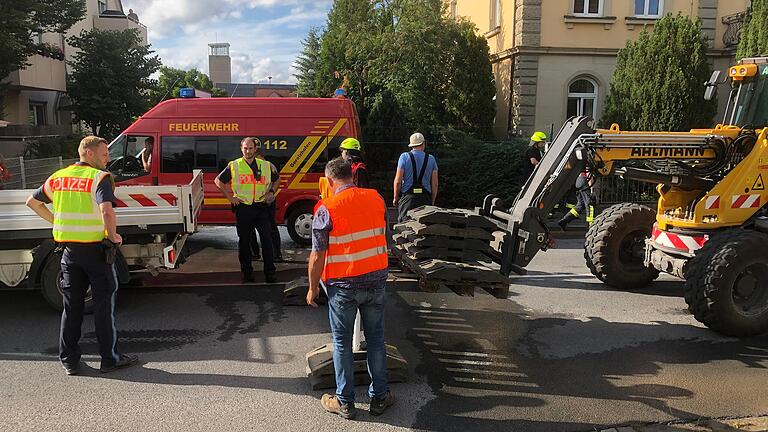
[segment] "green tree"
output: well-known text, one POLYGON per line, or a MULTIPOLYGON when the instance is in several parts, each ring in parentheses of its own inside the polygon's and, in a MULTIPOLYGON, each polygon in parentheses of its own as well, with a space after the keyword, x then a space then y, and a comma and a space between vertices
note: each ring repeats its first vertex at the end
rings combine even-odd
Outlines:
MULTIPOLYGON (((33 34, 38 33, 57 32, 62 33, 66 31, 83 18, 85 11, 85 3, 81 0, 5 0, 0 2, 0 80, 10 73, 28 66, 28 57, 36 53, 42 48, 33 39, 33 34)), ((3 97, 8 86, 0 85, 0 101, 3 97)))
POLYGON ((746 57, 768 55, 768 0, 753 0, 745 18, 745 20, 737 50, 736 58, 739 59, 746 57))
MULTIPOLYGON (((456 21, 447 16, 445 6, 440 0, 336 0, 328 16, 325 31, 320 38, 320 52, 315 79, 320 95, 327 96, 344 83, 350 98, 355 101, 361 121, 365 141, 389 141, 404 142, 413 130, 420 129, 434 140, 438 128, 447 126, 477 134, 488 134, 495 113, 493 99, 495 92, 487 44, 484 38, 476 35, 474 26, 466 21, 456 21)), ((387 161, 388 154, 381 154, 378 160, 387 161)), ((399 152, 400 146, 393 146, 391 153, 399 152)))
POLYGON ((144 113, 150 107, 149 92, 155 87, 155 81, 149 77, 160 68, 160 60, 140 39, 135 29, 120 31, 109 31, 93 30, 70 38, 70 44, 78 50, 71 64, 71 73, 68 77, 68 91, 71 98, 73 111, 77 120, 84 122, 95 134, 106 137, 113 137, 130 124, 133 117, 144 113))
POLYGON ((436 126, 446 126, 472 133, 478 136, 485 136, 490 133, 495 107, 493 99, 495 91, 487 41, 477 34, 474 25, 467 21, 448 19, 445 9, 445 4, 439 0, 402 0, 390 5, 393 15, 393 34, 387 37, 380 70, 384 71, 382 78, 403 109, 410 125, 415 128, 427 130, 436 126))
POLYGON ((153 106, 165 99, 179 97, 179 92, 181 88, 189 87, 209 92, 214 97, 223 97, 227 96, 227 92, 222 89, 216 88, 208 76, 194 68, 187 71, 165 66, 160 66, 160 74, 157 84, 151 92, 150 97, 153 106))
POLYGON ((617 122, 623 129, 632 130, 663 131, 684 131, 692 128, 709 126, 716 111, 716 101, 705 101, 703 83, 707 80, 711 72, 707 59, 707 39, 701 34, 700 21, 691 21, 688 17, 668 15, 656 23, 652 32, 643 31, 636 42, 629 41, 624 49, 620 50, 610 90, 606 98, 602 124, 606 126, 617 122))
POLYGON ((297 73, 293 75, 299 80, 297 86, 298 94, 302 97, 318 97, 322 96, 321 92, 318 87, 317 78, 317 70, 320 58, 320 43, 321 37, 319 28, 312 27, 309 31, 306 37, 302 42, 302 51, 297 58, 294 64, 297 73))

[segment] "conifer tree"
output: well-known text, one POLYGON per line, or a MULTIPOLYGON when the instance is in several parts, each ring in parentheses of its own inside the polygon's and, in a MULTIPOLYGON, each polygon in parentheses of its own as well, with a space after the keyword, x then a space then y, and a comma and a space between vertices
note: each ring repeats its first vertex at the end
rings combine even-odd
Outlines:
POLYGON ((656 23, 652 32, 644 31, 636 41, 629 41, 619 53, 609 93, 606 98, 601 122, 605 127, 617 122, 624 130, 669 131, 685 131, 693 128, 710 126, 716 110, 716 101, 704 101, 704 84, 712 73, 707 60, 707 39, 702 35, 700 21, 692 21, 686 16, 674 16, 668 15, 656 23))

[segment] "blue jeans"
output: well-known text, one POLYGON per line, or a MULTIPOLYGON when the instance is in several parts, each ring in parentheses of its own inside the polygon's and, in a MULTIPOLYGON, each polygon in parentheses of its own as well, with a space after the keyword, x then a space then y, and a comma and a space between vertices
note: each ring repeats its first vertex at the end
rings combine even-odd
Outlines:
POLYGON ((333 348, 333 359, 337 384, 336 395, 341 403, 350 403, 355 401, 354 386, 354 361, 352 347, 355 317, 359 308, 366 341, 368 372, 372 381, 368 391, 370 397, 383 397, 388 390, 386 349, 384 343, 384 310, 386 294, 384 282, 363 287, 349 288, 340 288, 332 285, 328 286, 329 308, 329 317, 332 334, 333 348))

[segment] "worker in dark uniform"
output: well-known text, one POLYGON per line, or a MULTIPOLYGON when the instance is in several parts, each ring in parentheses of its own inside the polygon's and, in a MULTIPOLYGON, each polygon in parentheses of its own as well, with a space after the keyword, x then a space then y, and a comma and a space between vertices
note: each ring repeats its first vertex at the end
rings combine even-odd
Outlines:
POLYGON ((393 205, 398 206, 398 222, 403 222, 407 217, 407 211, 422 206, 435 204, 438 191, 438 169, 435 157, 426 153, 424 136, 417 132, 412 134, 409 140, 410 151, 402 153, 399 158, 394 183, 394 194, 393 205))
POLYGON ((79 345, 86 293, 90 285, 94 303, 94 322, 101 357, 100 372, 108 372, 136 364, 139 357, 118 353, 117 348, 117 334, 114 317, 115 302, 118 284, 114 262, 114 248, 122 244, 122 238, 116 231, 116 218, 113 206, 115 200, 112 180, 109 173, 104 170, 109 160, 109 153, 106 140, 95 136, 88 136, 81 141, 79 147, 80 162, 57 171, 27 199, 27 206, 45 220, 53 223, 53 239, 63 251, 61 263, 64 309, 62 314, 60 336, 60 359, 68 376, 79 374, 81 352, 79 345), (52 202, 53 213, 45 206, 52 202))
POLYGON ((243 282, 254 282, 252 262, 252 254, 250 246, 254 228, 258 231, 261 242, 265 279, 269 283, 277 282, 271 233, 271 227, 269 207, 268 203, 274 199, 274 193, 271 189, 272 185, 271 170, 267 161, 255 158, 255 139, 246 136, 241 142, 241 150, 243 157, 230 162, 215 180, 215 184, 232 205, 236 216, 237 233, 239 238, 239 258, 243 282))
POLYGON ((524 178, 527 180, 531 175, 536 167, 542 159, 546 143, 547 137, 545 133, 538 131, 531 136, 529 145, 524 154, 524 159, 523 163, 524 169, 524 178))

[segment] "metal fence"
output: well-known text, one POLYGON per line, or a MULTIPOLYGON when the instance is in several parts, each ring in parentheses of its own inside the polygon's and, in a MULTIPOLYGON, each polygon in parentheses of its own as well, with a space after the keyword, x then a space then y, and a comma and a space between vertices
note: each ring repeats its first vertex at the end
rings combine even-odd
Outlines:
POLYGON ((31 189, 39 187, 53 172, 77 161, 77 159, 63 159, 62 157, 39 159, 24 159, 23 157, 5 158, 7 168, 13 176, 9 179, 1 184, 4 189, 31 189))
POLYGON ((597 190, 598 202, 601 207, 605 207, 619 203, 631 202, 643 204, 651 204, 655 206, 659 196, 655 184, 623 179, 617 176, 608 176, 599 178, 597 190))

